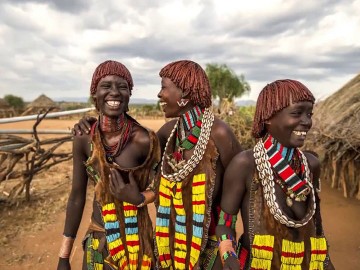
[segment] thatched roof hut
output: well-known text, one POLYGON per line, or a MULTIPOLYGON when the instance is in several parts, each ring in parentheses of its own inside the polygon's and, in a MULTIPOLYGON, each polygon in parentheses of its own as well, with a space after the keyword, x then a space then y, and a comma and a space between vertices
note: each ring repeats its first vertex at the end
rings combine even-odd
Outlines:
POLYGON ((360 73, 335 93, 315 106, 312 131, 309 135, 306 147, 308 149, 316 150, 322 158, 323 179, 326 178, 330 181, 333 188, 342 188, 345 197, 350 197, 355 196, 360 200, 360 191, 359 187, 360 177, 360 73))
POLYGON ((15 111, 13 107, 9 106, 11 105, 5 100, 6 99, 0 98, 0 117, 11 117, 15 115, 15 111))
POLYGON ((21 114, 24 115, 37 114, 42 111, 43 112, 47 111, 48 109, 53 108, 51 111, 53 112, 58 111, 60 111, 60 109, 58 105, 52 100, 48 97, 46 95, 42 94, 37 98, 26 106, 26 110, 21 114))
POLYGON ((7 101, 6 103, 6 100, 2 98, 0 98, 0 109, 9 109, 11 107, 8 103, 7 101))

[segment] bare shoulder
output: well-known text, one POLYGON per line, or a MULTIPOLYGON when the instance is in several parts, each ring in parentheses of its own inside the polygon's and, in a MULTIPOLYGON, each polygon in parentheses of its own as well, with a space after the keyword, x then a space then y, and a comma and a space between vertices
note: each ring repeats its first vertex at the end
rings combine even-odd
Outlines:
POLYGON ((231 166, 235 166, 242 169, 244 168, 245 169, 248 171, 253 171, 255 167, 255 161, 252 148, 239 153, 235 156, 231 162, 231 166))
POLYGON ((134 143, 140 147, 144 147, 148 148, 150 144, 150 139, 149 132, 151 132, 151 131, 140 125, 134 125, 133 130, 132 139, 132 143, 134 143))
POLYGON ((212 137, 217 140, 228 139, 229 139, 229 136, 233 137, 234 136, 234 132, 233 131, 227 123, 216 117, 215 117, 212 130, 212 137))
POLYGON ((310 167, 311 171, 316 171, 320 170, 320 165, 321 167, 320 161, 315 155, 309 152, 305 151, 303 152, 307 160, 310 167))
POLYGON ((164 124, 157 132, 157 135, 159 139, 161 146, 162 149, 164 149, 166 142, 169 137, 171 132, 175 125, 177 121, 176 119, 169 121, 164 124))

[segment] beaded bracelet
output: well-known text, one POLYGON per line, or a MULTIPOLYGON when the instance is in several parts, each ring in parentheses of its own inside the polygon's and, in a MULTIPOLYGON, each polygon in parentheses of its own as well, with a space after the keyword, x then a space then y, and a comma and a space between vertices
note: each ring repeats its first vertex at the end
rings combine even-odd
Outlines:
POLYGON ((220 246, 221 242, 227 240, 231 240, 232 244, 234 249, 236 249, 236 245, 237 245, 235 237, 231 236, 233 235, 228 234, 224 234, 219 237, 218 238, 218 246, 220 246))
POLYGON ((222 261, 225 262, 230 256, 232 257, 236 257, 234 258, 238 259, 238 257, 234 251, 226 251, 222 256, 222 261))

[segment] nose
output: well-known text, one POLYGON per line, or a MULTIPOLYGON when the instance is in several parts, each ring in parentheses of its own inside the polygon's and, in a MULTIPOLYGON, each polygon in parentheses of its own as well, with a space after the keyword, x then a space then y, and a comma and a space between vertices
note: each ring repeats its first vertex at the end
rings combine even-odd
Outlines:
POLYGON ((312 126, 312 116, 310 114, 304 113, 301 119, 301 124, 305 126, 310 127, 312 126))
POLYGON ((159 99, 162 97, 162 89, 160 89, 159 94, 158 92, 157 96, 159 99))
POLYGON ((111 84, 110 90, 110 94, 113 95, 120 95, 120 90, 117 86, 116 84, 111 84))

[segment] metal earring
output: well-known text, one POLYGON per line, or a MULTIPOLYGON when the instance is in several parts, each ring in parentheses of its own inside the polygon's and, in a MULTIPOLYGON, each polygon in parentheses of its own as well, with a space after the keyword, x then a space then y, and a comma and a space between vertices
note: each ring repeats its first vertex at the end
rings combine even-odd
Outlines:
POLYGON ((183 98, 179 101, 177 101, 178 106, 180 107, 184 107, 188 104, 189 100, 190 99, 185 99, 183 98))

